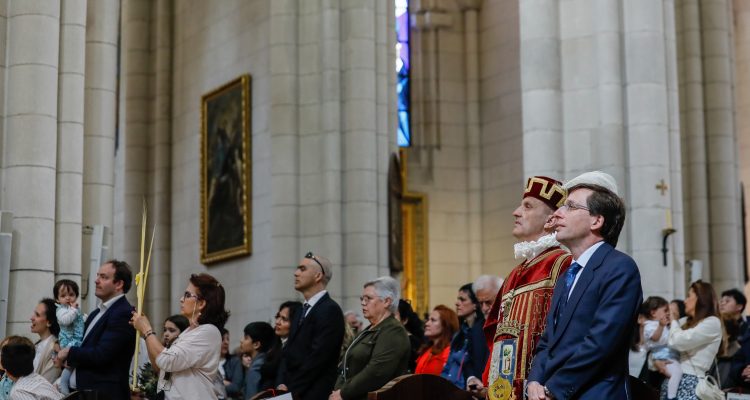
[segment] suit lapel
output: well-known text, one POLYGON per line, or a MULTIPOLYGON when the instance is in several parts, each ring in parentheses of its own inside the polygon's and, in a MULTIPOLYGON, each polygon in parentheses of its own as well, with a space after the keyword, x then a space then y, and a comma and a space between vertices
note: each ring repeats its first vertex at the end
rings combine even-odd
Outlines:
MULTIPOLYGON (((554 346, 561 336, 568 324, 579 302, 593 280, 597 269, 601 266, 605 257, 613 249, 609 244, 604 243, 597 249, 587 263, 583 270, 570 295, 562 315, 554 328, 555 334, 553 340, 550 344, 550 347, 554 346)), ((558 304, 564 294, 564 285, 559 291, 557 286, 552 299, 557 298, 558 304)), ((562 279, 558 279, 558 283, 562 281, 562 279)))
POLYGON ((300 324, 300 320, 303 314, 302 309, 297 314, 294 318, 292 322, 293 323, 292 328, 290 340, 294 338, 297 334, 304 327, 306 322, 315 314, 320 307, 317 307, 325 302, 330 297, 328 293, 325 293, 309 310, 306 317, 300 324))

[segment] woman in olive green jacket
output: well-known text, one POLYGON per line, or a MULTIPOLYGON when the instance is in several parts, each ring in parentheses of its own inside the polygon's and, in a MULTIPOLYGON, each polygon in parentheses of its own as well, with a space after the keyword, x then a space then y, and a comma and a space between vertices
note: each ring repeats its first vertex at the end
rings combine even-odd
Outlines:
POLYGON ((392 277, 381 277, 365 284, 361 301, 363 314, 370 322, 370 326, 357 336, 347 350, 340 366, 340 373, 333 392, 328 400, 365 400, 369 392, 377 390, 394 378, 406 373, 411 347, 406 331, 393 315, 397 308, 400 295, 400 284, 392 277))

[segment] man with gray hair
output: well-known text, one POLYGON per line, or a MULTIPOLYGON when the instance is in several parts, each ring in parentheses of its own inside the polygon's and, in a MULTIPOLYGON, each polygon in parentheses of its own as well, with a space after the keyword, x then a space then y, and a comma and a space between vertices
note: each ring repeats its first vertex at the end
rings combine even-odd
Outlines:
POLYGON ((355 336, 362 330, 363 324, 359 316, 354 310, 348 310, 344 312, 345 321, 351 329, 355 336))
POLYGON ((496 296, 500 289, 503 282, 503 279, 497 276, 487 275, 481 275, 472 283, 472 288, 480 304, 481 310, 486 320, 496 296))
POLYGON ((294 274, 294 288, 304 296, 303 309, 291 320, 290 335, 284 348, 279 375, 277 381, 279 388, 289 390, 294 393, 295 397, 303 400, 312 399, 326 399, 331 392, 336 380, 336 370, 345 330, 342 310, 326 291, 326 287, 332 276, 331 262, 326 258, 308 252, 300 262, 294 274))

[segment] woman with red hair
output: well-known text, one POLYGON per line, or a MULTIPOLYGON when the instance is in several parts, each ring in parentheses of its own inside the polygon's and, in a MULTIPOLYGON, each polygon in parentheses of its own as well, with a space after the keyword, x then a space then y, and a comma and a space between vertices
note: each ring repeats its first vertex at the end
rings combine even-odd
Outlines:
POLYGON ((417 360, 415 374, 427 374, 440 375, 442 371, 450 352, 450 345, 453 335, 457 332, 459 324, 456 312, 444 305, 439 305, 434 308, 425 324, 424 334, 428 341, 421 350, 421 354, 417 360))

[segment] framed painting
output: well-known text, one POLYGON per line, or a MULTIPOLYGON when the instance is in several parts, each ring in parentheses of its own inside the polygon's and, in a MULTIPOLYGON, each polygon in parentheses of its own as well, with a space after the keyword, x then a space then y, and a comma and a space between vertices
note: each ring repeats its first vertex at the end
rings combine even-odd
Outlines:
POLYGON ((202 119, 201 138, 201 244, 201 262, 207 264, 251 254, 251 198, 251 150, 250 117, 251 110, 250 97, 251 79, 250 75, 243 75, 202 96, 201 115, 202 119))

